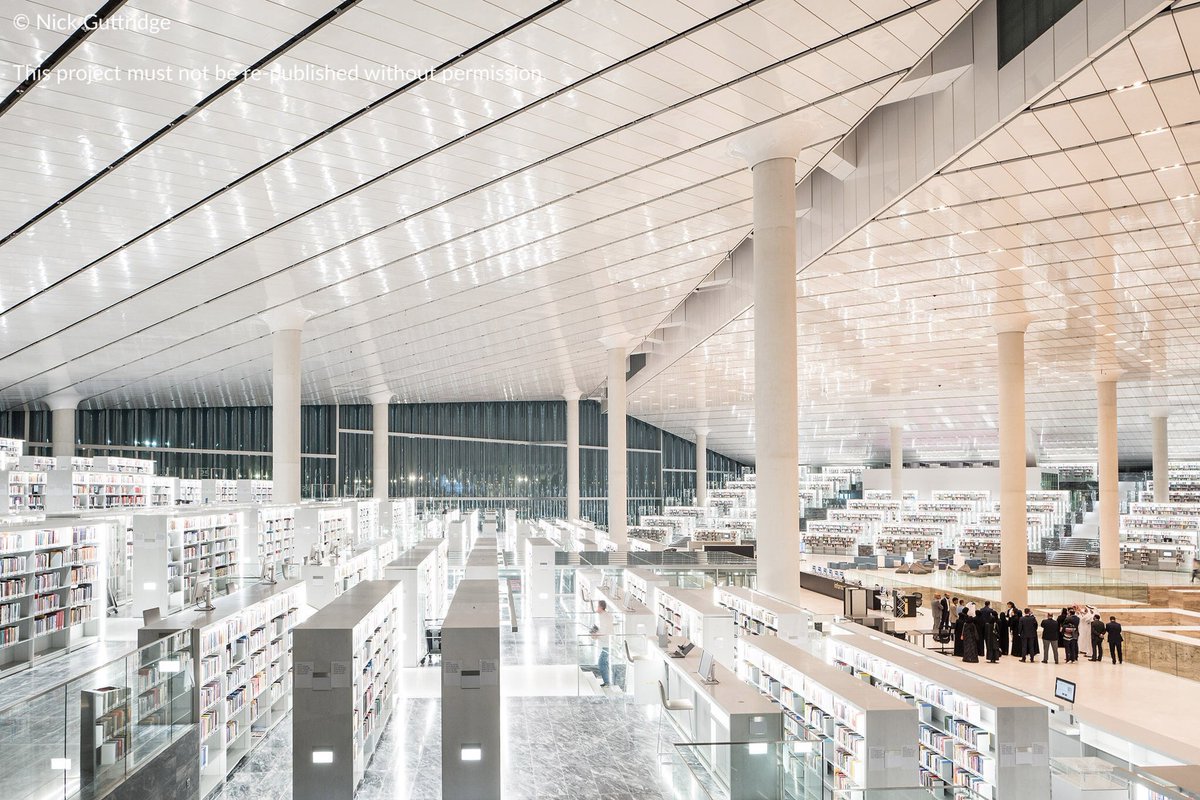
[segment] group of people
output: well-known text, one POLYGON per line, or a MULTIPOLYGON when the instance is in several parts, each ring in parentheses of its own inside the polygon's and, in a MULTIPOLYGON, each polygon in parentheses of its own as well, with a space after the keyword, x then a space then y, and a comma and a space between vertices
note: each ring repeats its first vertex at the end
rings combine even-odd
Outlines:
POLYGON ((1079 660, 1080 640, 1085 635, 1090 636, 1091 654, 1088 661, 1103 661, 1103 645, 1107 639, 1112 664, 1123 664, 1123 636, 1120 624, 1113 615, 1106 624, 1092 607, 1064 607, 1058 615, 1048 611, 1040 622, 1030 608, 1019 609, 1010 601, 1004 610, 997 612, 987 600, 980 609, 975 604, 942 594, 935 594, 932 607, 935 634, 940 641, 953 641, 953 654, 968 663, 977 663, 982 654, 988 662, 995 663, 1003 656, 1018 656, 1022 662, 1033 663, 1040 651, 1043 664, 1053 655, 1054 664, 1058 664, 1061 649, 1066 663, 1073 663, 1079 660))

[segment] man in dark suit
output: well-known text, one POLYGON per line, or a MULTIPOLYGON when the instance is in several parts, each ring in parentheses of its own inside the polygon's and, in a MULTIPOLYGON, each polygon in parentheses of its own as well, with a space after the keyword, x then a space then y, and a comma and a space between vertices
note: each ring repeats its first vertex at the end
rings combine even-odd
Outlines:
POLYGON ((1105 626, 1105 631, 1107 635, 1111 657, 1114 664, 1120 663, 1123 664, 1123 641, 1122 626, 1116 620, 1115 616, 1110 616, 1110 620, 1105 626))
POLYGON ((1077 662, 1079 653, 1079 633, 1080 619, 1073 607, 1070 610, 1062 631, 1066 646, 1066 661, 1069 663, 1077 662))
POLYGON ((1022 662, 1026 661, 1027 656, 1032 664, 1038 652, 1037 642, 1039 630, 1039 625, 1030 608, 1025 608, 1024 613, 1018 624, 1018 630, 1019 652, 1022 662))
POLYGON ((1092 648, 1091 656, 1088 660, 1097 662, 1102 660, 1102 649, 1103 641, 1106 631, 1106 626, 1101 620, 1100 616, 1096 613, 1090 623, 1091 644, 1092 648))

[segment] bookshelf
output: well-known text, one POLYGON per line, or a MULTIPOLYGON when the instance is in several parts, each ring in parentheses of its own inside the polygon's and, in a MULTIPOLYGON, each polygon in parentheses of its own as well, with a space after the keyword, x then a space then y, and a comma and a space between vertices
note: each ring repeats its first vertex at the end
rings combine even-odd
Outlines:
POLYGON ((627 535, 631 538, 665 545, 669 542, 672 529, 665 527, 654 527, 642 525, 636 526, 629 526, 627 535))
MULTIPOLYGON (((851 797, 854 791, 918 786, 917 712, 911 705, 854 677, 799 648, 775 637, 744 637, 738 641, 737 674, 782 707, 785 741, 803 741, 821 737, 822 781, 833 797, 851 797)), ((800 764, 788 764, 791 770, 801 769, 800 764)))
POLYGON ((380 535, 380 501, 376 499, 362 499, 351 502, 351 507, 353 514, 352 524, 355 537, 354 542, 359 546, 368 544, 378 539, 380 535))
POLYGON ((270 730, 280 723, 292 709, 293 637, 305 599, 305 589, 300 581, 282 581, 276 585, 258 584, 214 600, 215 611, 178 614, 138 630, 140 647, 181 632, 191 636, 192 651, 197 655, 193 666, 196 694, 192 717, 200 724, 200 799, 209 797, 270 730))
POLYGON ((349 553, 343 550, 321 564, 307 564, 301 567, 301 574, 309 586, 308 601, 311 606, 319 609, 332 602, 360 582, 373 579, 378 566, 376 549, 370 545, 349 553))
POLYGON ((240 549, 242 557, 240 572, 243 576, 260 577, 264 558, 280 565, 298 563, 295 544, 296 506, 250 506, 244 511, 245 521, 243 528, 244 536, 240 549))
POLYGON ((668 578, 643 568, 629 567, 623 570, 623 578, 626 594, 642 604, 652 609, 657 609, 656 597, 657 591, 661 588, 669 586, 670 582, 668 578))
POLYGON ((732 668, 734 661, 734 622, 732 610, 714 604, 712 590, 686 589, 669 586, 659 586, 655 594, 654 615, 666 624, 669 635, 681 641, 689 641, 713 654, 717 661, 728 668, 732 668))
POLYGON ((177 504, 185 506, 192 506, 201 504, 203 501, 203 496, 202 481, 197 479, 178 479, 178 485, 177 504))
POLYGON ((956 669, 937 663, 901 641, 883 640, 858 625, 840 625, 828 642, 830 661, 912 705, 918 711, 918 729, 909 733, 919 742, 921 783, 927 787, 966 786, 986 800, 1022 800, 1050 795, 1049 751, 1049 714, 1046 706, 956 669))
POLYGON ((314 550, 317 557, 316 562, 320 562, 333 553, 352 546, 351 509, 345 506, 329 503, 305 503, 296 508, 296 551, 298 556, 307 563, 313 563, 314 550))
POLYGON ((49 527, 41 524, 3 529, 0 533, 0 675, 30 667, 46 658, 73 650, 98 639, 105 595, 103 548, 113 521, 98 521, 94 523, 49 527))
POLYGON ((793 643, 806 639, 811 628, 813 620, 812 612, 748 588, 733 586, 721 586, 714 590, 716 603, 732 612, 734 622, 740 636, 750 635, 755 636, 761 635, 776 636, 793 643))
POLYGON ((54 470, 46 473, 45 512, 55 514, 69 514, 83 511, 106 510, 134 510, 148 507, 145 476, 137 474, 95 471, 54 470))
POLYGON ((124 474, 151 475, 155 474, 155 461, 148 459, 135 459, 107 456, 98 456, 93 459, 93 470, 99 472, 107 472, 124 474))
POLYGON ((80 732, 80 774, 82 786, 101 787, 124 778, 125 769, 124 761, 131 748, 131 728, 130 689, 125 687, 108 686, 80 692, 81 727, 80 732))
POLYGON ((226 505, 238 503, 238 485, 236 480, 216 479, 201 479, 203 504, 226 505))
POLYGON ((210 582, 216 595, 229 592, 240 567, 239 547, 243 534, 244 517, 242 512, 208 513, 138 513, 133 518, 134 553, 133 562, 135 611, 158 607, 164 614, 175 612, 197 601, 199 587, 210 582))
POLYGON ((369 581, 359 584, 317 612, 294 630, 296 673, 293 718, 293 794, 296 800, 324 800, 331 797, 353 797, 393 711, 398 680, 398 621, 402 598, 401 584, 394 581, 369 581), (320 751, 329 752, 330 760, 324 763, 313 755, 320 751))
POLYGON ((440 619, 445 612, 446 598, 448 542, 444 539, 424 539, 383 567, 383 578, 401 582, 403 602, 399 641, 401 666, 416 667, 426 652, 425 628, 427 620, 440 619))
POLYGON ((399 498, 382 501, 380 507, 380 527, 385 534, 390 533, 399 543, 402 549, 407 549, 416 545, 421 538, 422 534, 416 518, 416 504, 414 498, 399 498))
POLYGON ((45 471, 39 470, 16 469, 0 472, 0 484, 8 485, 7 514, 21 514, 45 510, 45 492, 47 479, 45 471))
POLYGON ((29 471, 44 472, 56 469, 58 461, 55 457, 42 455, 23 455, 18 460, 16 466, 17 469, 29 471))
POLYGON ((169 507, 177 504, 179 479, 167 476, 147 475, 146 480, 146 490, 148 497, 148 505, 156 507, 169 507))
POLYGON ((236 481, 236 503, 265 504, 272 502, 273 497, 273 481, 258 479, 242 479, 236 481))

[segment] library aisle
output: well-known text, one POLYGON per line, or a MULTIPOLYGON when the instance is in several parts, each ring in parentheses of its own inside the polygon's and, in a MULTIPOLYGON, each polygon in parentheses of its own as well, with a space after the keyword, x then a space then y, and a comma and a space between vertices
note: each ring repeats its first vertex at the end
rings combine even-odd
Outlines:
MULTIPOLYGON (((639 706, 624 694, 597 696, 588 682, 579 679, 575 616, 561 609, 558 618, 523 621, 517 634, 503 629, 505 704, 504 798, 514 800, 540 800, 544 798, 593 798, 597 800, 665 800, 692 796, 692 775, 676 760, 660 767, 657 749, 658 722, 655 707, 639 706)), ((435 800, 441 797, 440 700, 433 696, 441 670, 429 667, 404 670, 402 685, 411 691, 400 700, 396 715, 383 734, 375 756, 356 795, 356 800, 435 800)), ((274 729, 212 800, 289 800, 291 793, 292 726, 285 724, 274 729)), ((664 727, 664 743, 670 739, 670 727, 664 727)))

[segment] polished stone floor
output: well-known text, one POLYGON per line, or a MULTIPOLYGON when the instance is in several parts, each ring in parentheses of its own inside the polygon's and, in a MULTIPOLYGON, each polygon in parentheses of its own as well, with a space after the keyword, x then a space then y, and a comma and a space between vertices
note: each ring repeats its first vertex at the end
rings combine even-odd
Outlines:
MULTIPOLYGON (((693 789, 689 772, 679 763, 660 766, 657 754, 657 721, 652 710, 646 710, 622 698, 574 697, 507 698, 504 705, 506 738, 503 795, 507 800, 541 800, 545 798, 573 798, 596 800, 651 800, 692 797, 693 789)), ((439 710, 440 700, 425 698, 402 700, 356 795, 356 800, 435 800, 440 797, 441 764, 439 710)), ((286 722, 264 740, 216 797, 227 800, 285 800, 291 797, 291 733, 286 722)))

